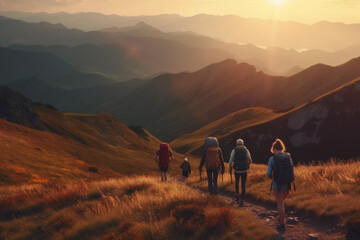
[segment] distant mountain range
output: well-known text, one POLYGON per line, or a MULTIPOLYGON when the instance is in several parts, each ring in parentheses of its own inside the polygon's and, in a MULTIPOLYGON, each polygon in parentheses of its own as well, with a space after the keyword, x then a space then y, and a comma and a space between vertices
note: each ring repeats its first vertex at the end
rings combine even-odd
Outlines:
POLYGON ((250 44, 244 45, 229 43, 190 32, 163 32, 143 22, 128 27, 104 29, 100 32, 86 32, 74 29, 68 29, 61 25, 53 25, 45 23, 26 23, 21 21, 5 18, 0 20, 0 25, 3 29, 0 39, 0 43, 5 46, 20 50, 48 52, 53 54, 72 64, 81 71, 105 74, 107 77, 122 81, 137 77, 145 77, 164 72, 194 71, 211 63, 231 58, 254 65, 259 70, 271 75, 277 75, 290 76, 314 64, 321 63, 332 65, 337 65, 356 57, 360 56, 360 45, 334 52, 326 52, 318 50, 298 51, 281 48, 269 48, 263 49, 250 44))
POLYGON ((360 57, 336 67, 332 67, 320 64, 311 67, 297 74, 287 78, 270 76, 256 71, 255 67, 245 63, 239 63, 230 59, 219 63, 210 65, 198 71, 191 73, 165 74, 146 81, 140 81, 139 85, 134 81, 102 87, 86 88, 71 90, 67 90, 50 87, 45 83, 35 79, 29 79, 11 83, 9 86, 35 101, 48 102, 65 111, 98 112, 108 112, 124 123, 143 126, 159 138, 167 141, 172 140, 179 136, 196 130, 205 125, 241 109, 252 107, 263 107, 281 111, 301 105, 338 87, 360 76, 360 57))
POLYGON ((66 13, 62 12, 49 14, 43 13, 4 12, 0 12, 1 15, 5 16, 33 22, 40 22, 44 21, 52 23, 61 23, 70 28, 77 28, 87 30, 97 30, 114 27, 125 27, 134 25, 139 22, 143 21, 163 31, 190 31, 230 42, 239 43, 250 43, 262 46, 266 46, 299 49, 318 49, 326 51, 336 51, 360 44, 356 39, 360 39, 360 24, 353 24, 335 23, 324 21, 313 24, 306 24, 288 21, 281 21, 257 19, 250 19, 233 15, 217 16, 201 14, 190 17, 184 17, 176 14, 152 16, 132 16, 105 15, 98 13, 66 13))
POLYGON ((119 36, 115 34, 103 32, 86 32, 75 29, 68 29, 59 24, 55 25, 47 23, 28 23, 18 20, 3 18, 0 21, 0 46, 11 46, 15 49, 22 50, 48 52, 54 54, 75 66, 78 70, 93 73, 100 73, 106 76, 120 81, 124 81, 133 78, 151 76, 163 72, 170 72, 193 71, 214 62, 220 61, 233 56, 232 54, 220 49, 205 49, 186 45, 179 42, 166 39, 142 36, 138 37, 134 36, 119 36), (24 47, 15 45, 38 45, 40 46, 24 47))
POLYGON ((41 78, 52 78, 55 76, 61 76, 75 71, 75 68, 70 64, 61 59, 54 55, 43 52, 31 52, 19 51, 0 47, 0 84, 11 82, 18 79, 36 75, 41 78))

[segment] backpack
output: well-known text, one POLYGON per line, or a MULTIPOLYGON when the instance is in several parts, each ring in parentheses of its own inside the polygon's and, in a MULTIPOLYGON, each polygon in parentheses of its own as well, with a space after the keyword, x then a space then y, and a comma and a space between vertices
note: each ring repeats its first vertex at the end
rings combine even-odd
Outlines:
POLYGON ((207 149, 209 147, 219 147, 219 145, 218 140, 214 137, 207 137, 205 140, 204 144, 204 148, 207 149))
POLYGON ((190 163, 186 161, 185 161, 182 166, 182 171, 185 172, 189 172, 190 170, 190 163))
POLYGON ((159 159, 159 167, 164 168, 168 168, 170 164, 170 154, 169 145, 166 143, 162 143, 160 144, 159 159))
POLYGON ((250 164, 248 158, 247 152, 247 148, 243 146, 239 146, 235 148, 234 166, 233 168, 238 171, 245 171, 249 169, 250 164))
POLYGON ((287 154, 282 156, 276 155, 273 156, 275 161, 274 168, 274 182, 278 184, 290 184, 295 180, 294 177, 294 173, 293 166, 290 159, 290 154, 287 154))
POLYGON ((207 169, 216 170, 220 168, 220 160, 218 151, 218 147, 208 147, 207 150, 205 158, 205 165, 207 169))

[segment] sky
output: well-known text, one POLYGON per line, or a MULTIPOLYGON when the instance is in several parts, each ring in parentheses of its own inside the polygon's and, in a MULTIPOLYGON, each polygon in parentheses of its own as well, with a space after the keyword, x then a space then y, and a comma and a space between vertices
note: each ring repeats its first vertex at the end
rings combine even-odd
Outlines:
POLYGON ((202 13, 214 15, 223 15, 232 14, 250 18, 274 19, 287 21, 289 20, 307 23, 313 23, 324 20, 333 22, 360 23, 360 0, 0 0, 0 11, 49 12, 58 12, 62 11, 69 12, 100 12, 106 14, 114 14, 130 16, 145 15, 170 14, 176 13, 185 16, 190 16, 202 13))

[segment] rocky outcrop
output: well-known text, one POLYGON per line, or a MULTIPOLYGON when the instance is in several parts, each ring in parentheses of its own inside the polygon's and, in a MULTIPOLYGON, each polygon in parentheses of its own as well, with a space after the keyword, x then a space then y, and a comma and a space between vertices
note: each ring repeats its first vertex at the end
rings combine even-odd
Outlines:
POLYGON ((4 86, 0 86, 0 118, 4 119, 8 121, 23 125, 36 129, 40 129, 40 120, 38 115, 35 110, 34 105, 31 100, 26 98, 22 95, 4 86))

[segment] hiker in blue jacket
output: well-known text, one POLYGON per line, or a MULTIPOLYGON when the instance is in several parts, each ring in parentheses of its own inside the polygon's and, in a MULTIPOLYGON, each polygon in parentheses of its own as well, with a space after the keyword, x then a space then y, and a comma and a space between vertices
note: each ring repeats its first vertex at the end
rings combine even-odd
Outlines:
POLYGON ((291 190, 291 184, 294 180, 293 162, 289 153, 285 152, 286 150, 285 146, 282 140, 277 139, 272 143, 271 151, 274 155, 270 158, 268 164, 268 168, 266 174, 268 177, 273 179, 272 186, 271 185, 277 204, 278 211, 279 217, 279 224, 276 228, 280 231, 285 231, 285 212, 284 201, 288 194, 289 190, 291 190))

